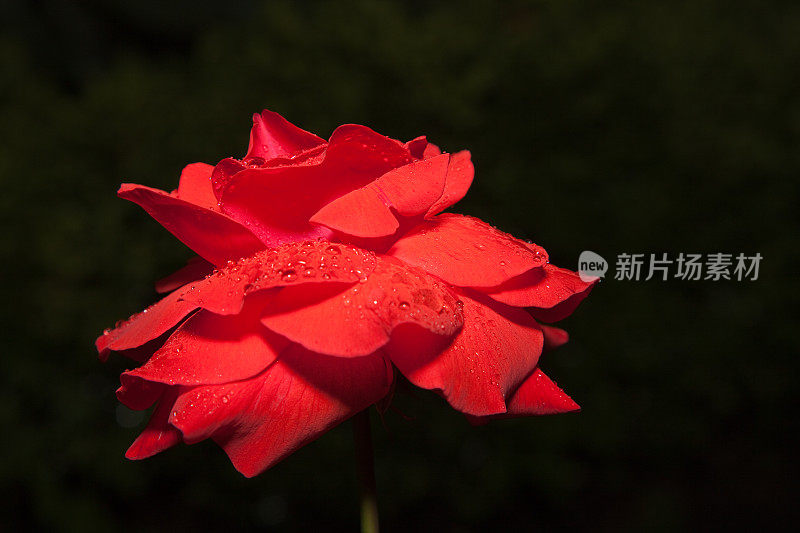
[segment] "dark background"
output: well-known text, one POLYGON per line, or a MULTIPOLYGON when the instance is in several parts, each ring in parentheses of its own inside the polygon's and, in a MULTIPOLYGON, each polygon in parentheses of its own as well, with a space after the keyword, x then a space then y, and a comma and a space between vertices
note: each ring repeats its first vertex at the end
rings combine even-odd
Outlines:
POLYGON ((212 442, 179 447, 142 463, 122 458, 144 421, 116 404, 113 394, 126 361, 97 362, 92 342, 103 328, 156 300, 152 282, 182 265, 191 253, 137 207, 114 197, 122 180, 172 189, 184 164, 244 155, 252 112, 267 107, 325 138, 339 123, 360 122, 401 140, 423 134, 450 151, 469 148, 477 169, 475 184, 459 209, 547 247, 555 264, 576 268, 579 251, 591 248, 613 263, 618 253, 741 252, 765 256, 757 282, 605 281, 567 322, 572 342, 544 359, 543 368, 583 406, 581 414, 499 422, 475 429, 434 395, 422 392, 396 400, 411 421, 391 412, 374 426, 382 517, 386 531, 573 530, 579 531, 744 529, 777 530, 797 519, 797 416, 798 174, 800 167, 800 5, 740 1, 634 2, 359 2, 329 3, 52 1, 2 3, 0 10, 0 200, 2 268, 2 354, 0 358, 0 529, 175 531, 189 529, 354 530, 358 521, 350 432, 347 423, 255 479, 244 480, 212 442))

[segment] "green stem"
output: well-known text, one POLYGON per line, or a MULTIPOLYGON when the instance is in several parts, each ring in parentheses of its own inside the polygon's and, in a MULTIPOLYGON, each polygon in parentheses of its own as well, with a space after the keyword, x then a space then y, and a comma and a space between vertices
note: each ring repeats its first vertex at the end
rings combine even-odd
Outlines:
POLYGON ((373 449, 370 423, 369 408, 355 415, 353 419, 353 430, 355 446, 356 462, 361 513, 361 533, 379 533, 379 526, 376 485, 375 479, 373 449))

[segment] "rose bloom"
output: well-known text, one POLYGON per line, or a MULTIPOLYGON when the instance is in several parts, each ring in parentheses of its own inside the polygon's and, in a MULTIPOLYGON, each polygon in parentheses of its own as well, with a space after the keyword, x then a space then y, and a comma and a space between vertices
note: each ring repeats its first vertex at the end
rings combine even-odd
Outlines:
POLYGON ((254 114, 248 151, 243 159, 226 158, 214 166, 196 162, 184 168, 177 189, 169 193, 140 185, 122 184, 119 195, 138 204, 199 256, 156 286, 168 296, 102 335, 95 342, 103 361, 115 350, 142 365, 122 374, 117 396, 127 407, 141 411, 155 405, 148 425, 125 454, 130 459, 144 459, 181 442, 190 444, 209 438, 220 444, 241 474, 253 477, 351 416, 378 402, 387 402, 399 373, 415 386, 435 391, 475 424, 495 418, 562 413, 579 408, 537 365, 542 351, 565 343, 565 331, 547 325, 568 316, 593 287, 573 272, 551 265, 543 247, 516 239, 473 217, 442 212, 464 197, 474 177, 469 151, 447 154, 421 136, 403 144, 359 125, 340 125, 327 141, 295 126, 274 112, 254 114))

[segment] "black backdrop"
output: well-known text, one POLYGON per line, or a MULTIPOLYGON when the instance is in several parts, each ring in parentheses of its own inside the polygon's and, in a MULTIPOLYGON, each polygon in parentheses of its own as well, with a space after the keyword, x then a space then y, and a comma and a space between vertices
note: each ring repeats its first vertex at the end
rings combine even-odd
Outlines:
POLYGON ((165 530, 204 529, 353 530, 357 517, 350 433, 346 424, 254 480, 243 479, 212 443, 181 447, 144 462, 127 462, 122 455, 143 421, 117 406, 113 394, 124 361, 98 364, 91 342, 104 327, 154 301, 153 281, 181 265, 190 253, 141 211, 113 194, 122 180, 172 189, 183 164, 243 155, 252 112, 268 107, 324 137, 339 123, 359 122, 403 140, 422 133, 450 151, 469 148, 477 169, 475 185, 458 209, 546 247, 555 263, 576 269, 579 251, 593 249, 612 261, 619 253, 742 252, 764 255, 757 282, 605 281, 566 324, 572 343, 545 358, 543 366, 584 408, 578 415, 506 421, 475 429, 434 395, 420 392, 397 400, 410 421, 391 413, 374 428, 382 517, 387 530, 585 530, 776 529, 797 515, 797 459, 791 433, 797 430, 797 225, 800 122, 800 5, 755 2, 412 2, 276 3, 41 0, 0 6, 0 203, 3 285, 0 408, 0 528, 165 530))

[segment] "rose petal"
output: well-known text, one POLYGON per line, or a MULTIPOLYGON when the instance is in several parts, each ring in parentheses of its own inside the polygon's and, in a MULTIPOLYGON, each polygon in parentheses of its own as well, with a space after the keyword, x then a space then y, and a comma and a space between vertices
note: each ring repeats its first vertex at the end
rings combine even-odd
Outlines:
POLYGON ((174 292, 143 311, 132 316, 113 329, 106 330, 96 341, 96 347, 102 359, 106 360, 109 351, 121 351, 139 347, 162 335, 179 323, 186 316, 197 308, 196 304, 181 300, 179 292, 174 292))
POLYGON ((229 157, 221 160, 213 169, 211 179, 212 189, 218 202, 218 208, 224 191, 228 184, 236 174, 252 167, 237 159, 229 157))
MULTIPOLYGON (((470 152, 465 150, 451 155, 448 168, 445 187, 440 198, 431 206, 425 217, 432 217, 437 214, 458 202, 465 196, 472 182, 474 175, 474 168, 471 162, 471 157, 470 152)), ((424 156, 426 158, 436 157, 440 150, 434 145, 429 145, 430 150, 426 148, 424 156)))
POLYGON ((551 351, 567 343, 569 339, 569 334, 565 330, 555 327, 542 324, 538 326, 542 329, 544 336, 544 351, 551 351))
POLYGON ((551 308, 577 295, 583 294, 581 300, 586 296, 595 282, 585 282, 581 280, 578 274, 567 269, 560 268, 548 263, 537 269, 530 270, 495 287, 479 289, 498 301, 517 307, 551 308))
MULTIPOLYGON (((166 341, 175 327, 169 329, 159 336, 139 346, 133 348, 118 350, 113 350, 116 355, 127 358, 140 363, 146 362, 166 341)), ((110 355, 110 350, 105 350, 98 355, 101 362, 106 362, 110 355)))
POLYGON ((358 237, 381 237, 393 234, 400 225, 390 209, 394 209, 399 215, 409 217, 424 213, 441 195, 445 180, 449 155, 445 154, 428 160, 414 162, 390 171, 366 186, 351 192, 329 203, 311 217, 310 221, 358 237))
POLYGON ((309 219, 320 207, 335 197, 328 193, 336 186, 326 182, 333 181, 332 175, 317 165, 294 167, 249 168, 236 173, 221 192, 221 207, 227 215, 245 225, 267 245, 274 246, 294 241, 330 237, 332 233, 328 228, 310 224, 309 219))
POLYGON ((407 164, 413 161, 411 154, 400 142, 380 134, 365 126, 352 124, 346 124, 336 128, 329 140, 327 158, 342 162, 352 169, 358 169, 372 173, 375 178, 394 168, 407 164))
POLYGON ((218 314, 236 314, 241 310, 245 297, 249 294, 272 288, 301 284, 341 283, 350 284, 358 282, 375 269, 376 261, 374 254, 348 245, 331 243, 324 241, 307 241, 284 245, 259 252, 250 257, 244 258, 218 269, 210 276, 180 291, 180 298, 218 314))
POLYGON ((544 309, 538 308, 528 308, 529 312, 539 321, 549 323, 554 323, 564 319, 571 315, 579 305, 589 294, 593 288, 593 285, 584 291, 574 295, 561 303, 549 308, 544 309))
POLYGON ((543 343, 543 334, 534 320, 522 310, 502 305, 477 294, 469 295, 461 293, 459 297, 463 304, 464 326, 450 344, 438 352, 420 344, 420 332, 405 328, 396 332, 386 350, 399 371, 414 384, 422 388, 440 391, 453 407, 467 414, 486 415, 506 412, 505 400, 535 367, 541 354, 543 343))
POLYGON ((381 399, 388 393, 393 376, 391 366, 381 353, 363 357, 346 359, 315 354, 295 345, 283 353, 277 361, 259 376, 248 380, 216 386, 194 388, 180 396, 169 422, 180 430, 189 444, 211 437, 224 448, 236 468, 248 478, 256 475, 353 415, 381 399))
POLYGON ((132 376, 127 373, 123 373, 120 377, 121 386, 116 391, 116 395, 119 401, 130 409, 137 410, 144 410, 150 407, 161 397, 165 387, 162 383, 156 383, 144 380, 138 377, 132 376))
POLYGON ((171 196, 163 191, 133 184, 122 184, 118 195, 139 205, 171 233, 205 259, 216 265, 224 264, 228 260, 251 255, 265 246, 246 228, 222 214, 171 196))
POLYGON ((426 136, 419 136, 405 143, 404 145, 414 158, 423 159, 424 150, 428 146, 428 142, 426 136))
POLYGON ((292 124, 279 114, 268 110, 264 110, 259 114, 253 114, 253 126, 251 130, 249 146, 246 158, 252 158, 257 157, 266 160, 282 157, 290 157, 298 153, 325 143, 323 139, 292 124))
POLYGON ((547 376, 541 371, 538 367, 522 384, 508 401, 508 412, 501 414, 477 417, 468 415, 469 421, 475 425, 481 425, 495 419, 503 419, 520 417, 559 414, 580 410, 580 406, 576 403, 547 376))
POLYGON ((322 242, 303 242, 263 251, 250 257, 228 264, 203 280, 184 286, 142 312, 133 316, 113 329, 106 330, 96 341, 96 346, 102 360, 106 360, 110 351, 126 351, 145 346, 150 347, 142 355, 135 351, 125 353, 138 361, 145 361, 160 345, 153 346, 148 344, 166 333, 199 306, 216 314, 235 314, 240 312, 247 295, 271 288, 299 284, 352 284, 361 280, 375 268, 376 260, 374 254, 347 245, 322 242))
POLYGON ((447 285, 419 270, 408 266, 393 258, 379 255, 376 268, 364 281, 350 288, 305 286, 288 287, 280 291, 268 306, 262 321, 270 329, 316 352, 347 357, 369 354, 386 344, 393 329, 402 323, 412 323, 434 333, 434 337, 450 337, 462 326, 462 315, 456 297, 447 285))
POLYGON ((199 280, 213 272, 214 268, 212 264, 198 256, 195 256, 188 260, 186 266, 171 274, 157 281, 155 285, 156 291, 160 293, 166 293, 174 290, 193 281, 199 280))
POLYGON ((144 365, 123 374, 169 385, 204 385, 217 384, 246 379, 257 375, 272 363, 289 342, 266 329, 259 320, 264 304, 264 297, 255 296, 250 298, 241 313, 235 316, 222 316, 203 310, 195 314, 178 328, 167 341, 144 365))
POLYGON ((230 157, 223 159, 214 167, 211 177, 212 189, 216 198, 220 201, 225 190, 236 174, 248 169, 260 170, 267 169, 284 169, 288 167, 308 167, 319 166, 325 160, 327 144, 323 143, 315 147, 297 153, 289 157, 278 157, 267 160, 257 157, 252 157, 241 160, 230 157))
POLYGON ((533 268, 540 266, 548 259, 545 251, 533 251, 523 242, 475 218, 452 214, 444 214, 421 224, 396 242, 387 253, 413 265, 420 267, 454 285, 464 287, 490 287, 498 285, 533 268))
POLYGON ((178 394, 178 387, 165 388, 146 428, 131 445, 125 454, 126 458, 133 460, 145 459, 165 450, 181 441, 181 433, 167 422, 178 394))
POLYGON ((186 166, 182 171, 177 192, 177 198, 213 211, 219 211, 216 198, 211 185, 211 177, 214 167, 204 163, 194 163, 186 166))
POLYGON ((376 190, 368 186, 351 192, 326 205, 311 217, 310 222, 323 225, 329 228, 357 237, 379 237, 391 235, 398 229, 399 223, 386 204, 380 198, 376 190))
POLYGON ((425 147, 423 151, 422 158, 426 159, 437 156, 442 154, 441 149, 436 145, 432 143, 428 143, 425 147))
POLYGON ((362 126, 346 125, 338 128, 332 135, 323 160, 319 164, 244 169, 232 176, 218 195, 223 211, 232 218, 244 224, 265 243, 273 245, 305 239, 328 238, 333 234, 327 227, 309 223, 310 218, 325 205, 347 193, 362 187, 394 168, 411 162, 413 158, 403 145, 362 126))
POLYGON ((555 414, 573 411, 580 409, 578 405, 546 375, 538 367, 532 375, 527 378, 515 393, 508 404, 507 416, 522 416, 555 414))
POLYGON ((432 158, 411 163, 387 172, 370 185, 377 190, 381 197, 402 216, 413 216, 425 213, 430 207, 441 195, 444 189, 448 171, 450 157, 448 153, 432 158))

